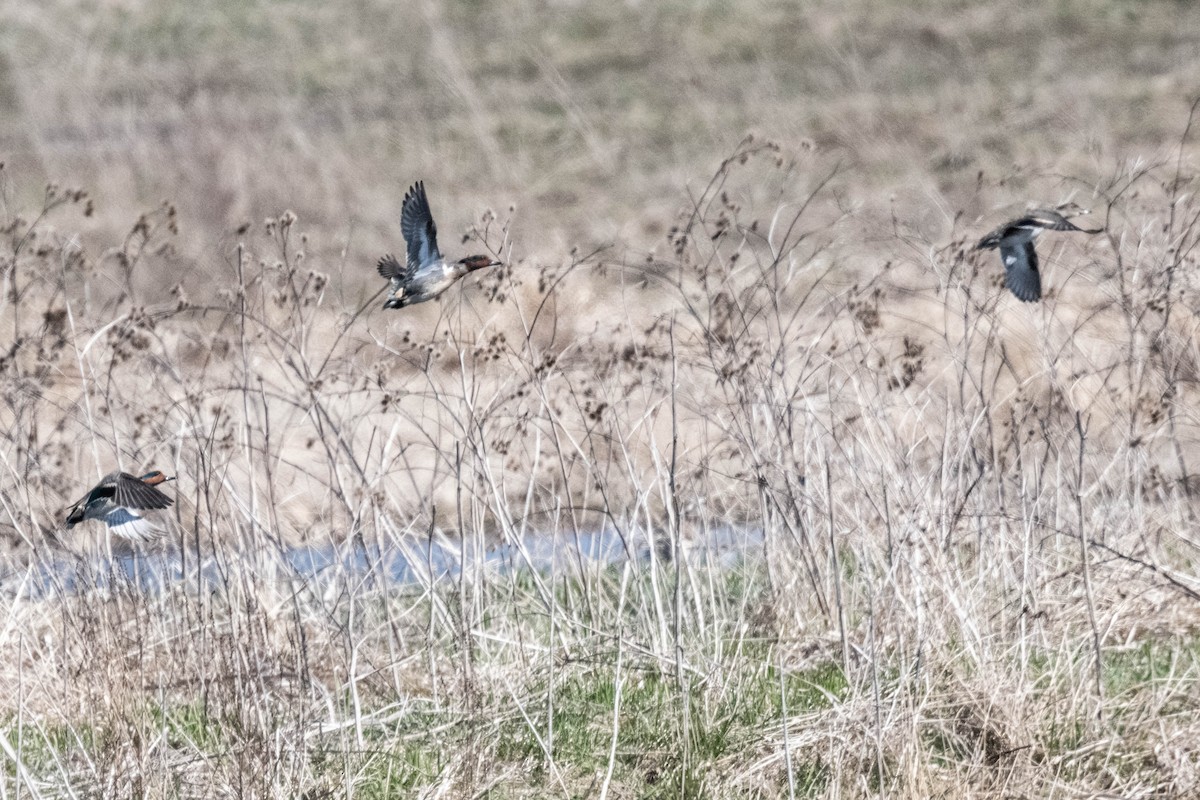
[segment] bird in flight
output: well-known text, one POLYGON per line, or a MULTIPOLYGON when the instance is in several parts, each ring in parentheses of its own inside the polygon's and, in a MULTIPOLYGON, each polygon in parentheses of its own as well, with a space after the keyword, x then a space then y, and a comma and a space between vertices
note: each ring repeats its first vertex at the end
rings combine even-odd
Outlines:
POLYGON ((175 479, 155 470, 138 477, 121 471, 113 472, 103 477, 100 482, 71 507, 65 523, 68 529, 85 520, 92 519, 103 520, 110 531, 128 539, 139 542, 150 542, 162 532, 144 518, 143 512, 164 509, 172 505, 173 500, 156 487, 161 484, 175 479))
POLYGON ((475 255, 466 257, 454 262, 448 262, 438 249, 436 225, 432 217, 423 182, 419 181, 407 191, 402 205, 401 228, 407 247, 407 261, 403 266, 391 255, 385 255, 378 263, 378 270, 381 276, 390 281, 389 293, 383 307, 397 309, 436 298, 463 276, 472 271, 502 264, 489 256, 475 255))
POLYGON ((1005 284, 1019 300, 1032 303, 1042 297, 1037 255, 1034 246, 1034 240, 1043 230, 1084 232, 1090 234, 1100 233, 1102 229, 1086 229, 1078 227, 1056 211, 1048 210, 1036 210, 1025 216, 1006 223, 990 233, 979 242, 975 249, 998 249, 1006 270, 1005 284))

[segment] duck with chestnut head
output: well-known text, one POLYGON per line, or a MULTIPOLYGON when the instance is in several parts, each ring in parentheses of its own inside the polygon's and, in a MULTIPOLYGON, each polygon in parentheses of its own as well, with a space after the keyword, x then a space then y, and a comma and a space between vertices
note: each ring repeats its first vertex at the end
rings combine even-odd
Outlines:
POLYGON ((436 225, 433 219, 423 183, 419 180, 406 194, 402 205, 401 228, 407 247, 407 262, 403 266, 391 255, 384 256, 378 263, 378 270, 381 276, 390 281, 388 296, 384 304, 385 308, 397 309, 434 299, 465 275, 473 271, 502 264, 489 256, 474 255, 450 262, 438 250, 436 225))
POLYGON ((174 501, 156 487, 174 479, 155 469, 139 477, 119 470, 108 474, 68 510, 65 526, 69 529, 86 520, 102 520, 111 532, 136 542, 148 542, 161 535, 162 530, 146 517, 147 513, 168 508, 174 501))

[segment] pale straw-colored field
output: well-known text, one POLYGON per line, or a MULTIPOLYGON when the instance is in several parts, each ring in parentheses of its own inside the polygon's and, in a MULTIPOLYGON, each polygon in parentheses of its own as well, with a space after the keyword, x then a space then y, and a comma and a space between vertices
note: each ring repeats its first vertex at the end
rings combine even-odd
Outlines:
POLYGON ((0 618, 0 797, 971 797, 1193 797, 1200 793, 1200 577, 1197 572, 1200 441, 1199 117, 1200 11, 1187 4, 710 3, 222 3, 204 9, 153 3, 60 1, 0 6, 0 618), (65 530, 65 507, 116 467, 178 475, 155 555, 174 564, 164 587, 141 589, 103 559, 130 551, 95 522, 65 530), (506 266, 467 278, 436 303, 385 312, 374 261, 400 251, 399 200, 414 180, 425 179, 445 252, 495 254, 506 266), (1003 288, 1000 258, 972 247, 991 228, 1029 208, 1065 205, 1102 234, 1048 233, 1038 240, 1045 299, 1024 305, 1003 288), (475 560, 448 574, 430 567, 432 546, 509 553, 518 565, 547 534, 571 545, 601 531, 630 554, 612 565, 579 558, 530 572, 475 560), (335 564, 313 578, 288 559, 301 548, 404 555, 415 568, 409 581, 335 564), (709 549, 728 530, 751 534, 733 562, 709 549))

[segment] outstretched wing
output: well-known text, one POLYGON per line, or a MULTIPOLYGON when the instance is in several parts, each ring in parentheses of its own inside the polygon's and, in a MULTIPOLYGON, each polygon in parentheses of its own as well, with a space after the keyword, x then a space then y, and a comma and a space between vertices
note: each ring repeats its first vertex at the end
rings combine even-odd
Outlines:
POLYGON ((1023 225, 1027 227, 1036 227, 1054 231, 1077 231, 1091 234, 1100 233, 1104 229, 1087 229, 1078 227, 1056 211, 1043 209, 1034 211, 1024 218, 1011 224, 1016 225, 1023 225))
POLYGON ((1038 261, 1032 240, 1027 240, 1019 243, 1000 241, 1000 253, 1006 269, 1006 285, 1019 300, 1026 302, 1034 302, 1041 298, 1040 276, 1038 270, 1038 261))
POLYGON ((407 269, 398 262, 393 255, 387 254, 379 260, 377 268, 379 273, 383 278, 396 282, 403 282, 407 279, 408 273, 407 269))
POLYGON ((418 181, 405 196, 402 207, 401 224, 402 232, 407 245, 407 266, 410 273, 423 266, 441 259, 436 240, 437 231, 427 199, 423 181, 418 181))
POLYGON ((1073 231, 1091 234, 1101 233, 1103 229, 1090 229, 1078 227, 1056 211, 1048 210, 1037 210, 1021 218, 1014 219, 997 228, 986 236, 976 245, 976 249, 991 249, 1001 245, 1003 240, 1011 238, 1031 238, 1044 230, 1055 231, 1073 231))
POLYGON ((118 507, 106 515, 103 520, 111 533, 136 542, 146 543, 159 538, 165 533, 164 529, 150 520, 142 517, 124 507, 118 507))
POLYGON ((139 510, 151 510, 164 509, 172 505, 172 499, 154 487, 145 483, 141 479, 123 472, 116 481, 116 489, 114 497, 116 505, 139 510))

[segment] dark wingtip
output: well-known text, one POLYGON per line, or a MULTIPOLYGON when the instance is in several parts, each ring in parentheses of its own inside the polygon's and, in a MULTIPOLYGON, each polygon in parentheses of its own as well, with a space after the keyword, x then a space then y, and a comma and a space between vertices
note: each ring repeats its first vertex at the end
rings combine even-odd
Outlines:
POLYGON ((1008 287, 1014 296, 1023 303, 1034 303, 1040 300, 1042 295, 1040 285, 1015 284, 1010 282, 1008 287))
POLYGON ((386 254, 377 261, 377 271, 384 279, 390 279, 399 273, 398 272, 400 266, 393 255, 386 254))

